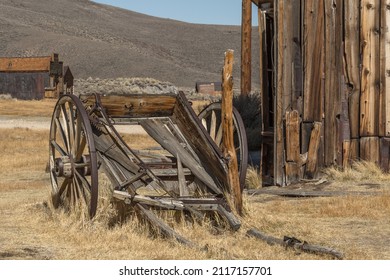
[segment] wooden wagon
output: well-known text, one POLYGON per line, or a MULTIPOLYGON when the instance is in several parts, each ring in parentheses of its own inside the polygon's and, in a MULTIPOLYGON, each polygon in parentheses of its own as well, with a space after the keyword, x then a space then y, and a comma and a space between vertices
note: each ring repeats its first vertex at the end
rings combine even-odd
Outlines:
MULTIPOLYGON (((62 206, 70 210, 81 206, 86 208, 91 218, 95 216, 98 207, 99 175, 102 170, 111 183, 112 199, 136 211, 139 216, 156 226, 166 235, 173 237, 184 243, 189 242, 177 234, 158 214, 161 210, 182 211, 186 215, 200 219, 211 212, 226 221, 233 230, 240 228, 240 222, 233 213, 228 202, 229 188, 227 178, 227 159, 223 157, 220 147, 222 141, 221 108, 220 103, 212 103, 197 116, 184 94, 178 94, 152 95, 146 94, 130 95, 65 95, 59 98, 53 113, 50 132, 50 157, 49 161, 53 203, 55 207, 62 206), (161 146, 159 150, 134 150, 123 139, 116 128, 120 125, 139 125, 161 146)), ((247 145, 244 126, 238 112, 234 110, 235 140, 239 162, 241 185, 244 181, 247 161, 247 145)))

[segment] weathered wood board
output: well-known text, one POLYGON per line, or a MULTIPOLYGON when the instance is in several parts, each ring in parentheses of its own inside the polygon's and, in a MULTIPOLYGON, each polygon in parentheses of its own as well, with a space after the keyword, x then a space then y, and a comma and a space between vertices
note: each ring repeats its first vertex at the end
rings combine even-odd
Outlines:
MULTIPOLYGON (((107 114, 111 117, 115 118, 160 117, 168 117, 172 115, 174 107, 176 103, 176 97, 174 94, 166 95, 147 95, 141 94, 131 95, 119 95, 112 94, 100 96, 101 103, 107 114)), ((95 106, 95 95, 81 95, 80 97, 86 106, 95 106)))

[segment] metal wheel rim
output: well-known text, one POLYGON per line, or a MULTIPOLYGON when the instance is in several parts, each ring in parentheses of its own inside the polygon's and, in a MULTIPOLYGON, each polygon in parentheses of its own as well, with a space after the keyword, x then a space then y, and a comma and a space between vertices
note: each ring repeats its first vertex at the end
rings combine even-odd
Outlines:
POLYGON ((98 196, 98 188, 97 159, 95 146, 91 127, 88 116, 82 103, 75 95, 63 95, 57 102, 53 112, 50 130, 49 149, 49 168, 52 187, 52 194, 53 204, 56 208, 62 205, 71 209, 78 207, 86 207, 90 218, 94 217, 96 213, 98 196))
MULTIPOLYGON (((248 161, 248 149, 246 133, 244 124, 240 115, 236 108, 233 107, 233 123, 235 130, 234 134, 238 138, 234 138, 238 140, 239 152, 238 151, 239 176, 240 186, 242 191, 245 185, 245 181, 247 169, 248 161)), ((221 102, 216 102, 209 105, 200 112, 198 116, 202 123, 210 117, 212 117, 213 111, 216 115, 214 116, 221 115, 221 109, 222 105, 221 102)), ((221 123, 218 123, 215 128, 215 132, 211 132, 211 127, 207 127, 206 129, 209 134, 213 134, 216 136, 211 135, 211 138, 215 141, 216 145, 220 148, 222 143, 218 136, 221 123)))

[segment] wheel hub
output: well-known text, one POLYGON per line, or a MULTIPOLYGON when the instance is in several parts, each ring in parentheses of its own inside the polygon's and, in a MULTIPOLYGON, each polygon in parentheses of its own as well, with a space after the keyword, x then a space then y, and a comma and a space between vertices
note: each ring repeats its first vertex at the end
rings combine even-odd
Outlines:
POLYGON ((73 173, 73 164, 71 158, 68 156, 63 156, 59 158, 56 158, 55 160, 54 173, 55 173, 57 177, 59 177, 72 178, 74 174, 73 173))

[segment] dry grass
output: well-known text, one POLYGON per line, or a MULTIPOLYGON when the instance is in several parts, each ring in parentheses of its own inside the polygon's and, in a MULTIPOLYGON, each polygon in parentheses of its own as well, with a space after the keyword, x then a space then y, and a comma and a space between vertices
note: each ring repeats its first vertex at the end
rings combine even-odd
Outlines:
MULTIPOLYGON (((109 195, 101 193, 97 217, 92 221, 85 219, 82 213, 67 213, 62 210, 53 210, 49 197, 50 184, 44 171, 47 157, 47 132, 20 129, 0 130, 0 177, 0 218, 2 222, 2 229, 0 239, 0 258, 7 259, 322 259, 327 257, 294 252, 277 246, 270 246, 263 242, 245 237, 246 230, 255 227, 267 233, 281 238, 285 235, 303 239, 311 243, 335 248, 345 253, 346 259, 390 259, 390 248, 387 239, 390 233, 390 226, 388 215, 390 208, 390 196, 386 184, 377 191, 379 195, 362 197, 356 196, 304 199, 289 199, 267 195, 244 197, 246 213, 241 230, 237 232, 225 231, 218 235, 206 221, 203 225, 181 224, 174 224, 177 231, 206 250, 185 247, 175 242, 169 242, 151 234, 134 216, 123 224, 115 223, 116 211, 109 202, 109 195)), ((146 139, 136 135, 134 143, 146 144, 146 139)), ((107 190, 107 185, 101 181, 100 190, 107 190)), ((335 181, 333 188, 340 188, 335 181)))
POLYGON ((57 100, 51 99, 46 99, 35 101, 28 101, 12 99, 10 100, 0 100, 0 115, 17 116, 22 116, 51 117, 55 104, 57 100))
POLYGON ((325 173, 329 175, 332 179, 341 182, 368 182, 372 183, 379 182, 386 182, 390 180, 390 174, 386 174, 375 164, 371 162, 360 161, 352 164, 352 166, 345 169, 344 170, 340 168, 334 167, 329 168, 325 170, 325 173))
POLYGON ((249 189, 257 189, 262 187, 262 179, 259 172, 258 167, 248 166, 247 174, 246 175, 245 186, 249 189))
MULTIPOLYGON (((237 232, 225 231, 218 235, 206 221, 203 225, 174 224, 178 232, 207 250, 190 249, 174 242, 170 242, 152 235, 150 231, 134 217, 122 224, 115 222, 116 212, 110 202, 108 191, 108 185, 101 179, 98 213, 93 221, 84 218, 82 213, 66 213, 62 210, 54 210, 50 202, 50 182, 45 170, 48 154, 48 131, 39 131, 17 128, 15 129, 0 129, 0 218, 2 225, 0 236, 0 259, 322 259, 328 257, 305 254, 301 254, 246 237, 246 230, 255 227, 268 234, 281 238, 285 235, 303 239, 310 243, 331 247, 343 252, 347 259, 390 259, 390 245, 387 241, 390 234, 390 225, 388 215, 390 208, 389 175, 383 173, 373 165, 368 163, 357 163, 350 169, 344 171, 334 168, 325 171, 331 183, 325 187, 332 190, 373 192, 377 195, 300 199, 290 199, 268 195, 244 197, 246 215, 242 219, 242 229, 237 232)), ((0 114, 50 116, 54 104, 52 100, 36 101, 0 101, 0 114)), ((125 140, 136 150, 157 146, 148 136, 136 135, 124 135, 125 140)), ((256 169, 249 169, 247 181, 248 185, 260 187, 260 179, 256 169)), ((194 102, 195 109, 203 105, 194 102)))

